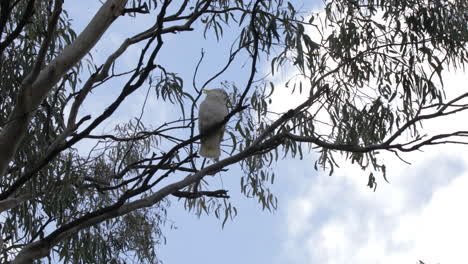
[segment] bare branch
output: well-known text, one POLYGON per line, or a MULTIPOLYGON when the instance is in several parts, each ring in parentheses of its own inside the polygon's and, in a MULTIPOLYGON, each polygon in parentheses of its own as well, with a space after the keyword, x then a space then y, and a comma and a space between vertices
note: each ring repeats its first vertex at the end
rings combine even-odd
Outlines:
POLYGON ((174 196, 181 198, 192 199, 196 199, 204 196, 216 198, 230 198, 230 196, 226 194, 229 191, 225 190, 219 190, 215 191, 207 191, 191 192, 177 191, 171 194, 174 196))

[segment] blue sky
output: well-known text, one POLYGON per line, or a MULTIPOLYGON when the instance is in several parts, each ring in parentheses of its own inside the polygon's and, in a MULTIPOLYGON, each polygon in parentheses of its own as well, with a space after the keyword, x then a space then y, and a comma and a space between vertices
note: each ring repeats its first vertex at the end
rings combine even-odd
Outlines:
MULTIPOLYGON (((203 216, 199 218, 188 212, 174 199, 168 213, 168 217, 178 229, 164 228, 168 243, 159 248, 159 257, 166 263, 321 263, 329 264, 340 263, 415 263, 420 259, 430 263, 458 263, 468 260, 468 254, 462 245, 468 245, 468 218, 463 201, 468 199, 468 158, 467 151, 463 147, 445 146, 426 148, 421 152, 404 156, 413 164, 409 166, 388 155, 384 155, 388 165, 390 185, 380 180, 376 193, 366 188, 367 174, 346 163, 330 178, 327 172, 316 172, 312 167, 316 157, 314 153, 305 156, 304 160, 284 160, 275 165, 276 181, 272 188, 279 201, 278 210, 272 213, 261 210, 261 206, 253 199, 247 199, 240 193, 239 182, 240 171, 233 167, 221 178, 217 176, 211 179, 214 185, 229 188, 232 201, 239 211, 238 216, 221 229, 221 222, 213 216, 203 216)), ((206 52, 206 58, 199 76, 199 83, 203 82, 214 69, 219 69, 225 62, 229 45, 218 43, 212 37, 204 41, 199 30, 167 37, 159 61, 170 71, 178 72, 190 90, 194 64, 199 57, 201 46, 206 52)), ((155 16, 143 15, 136 20, 128 17, 119 18, 92 51, 96 64, 100 64, 126 37, 150 24, 155 16)), ((65 1, 65 9, 69 11, 77 34, 86 25, 100 4, 97 0, 65 1)), ((99 113, 120 89, 119 81, 93 91, 80 115, 99 113)), ((116 124, 138 115, 146 92, 144 88, 128 99, 109 122, 98 129, 109 130, 116 124)), ((150 101, 143 118, 144 122, 157 124, 171 118, 171 107, 150 101)), ((465 125, 466 115, 457 115, 425 126, 430 131, 439 131, 465 125)), ((446 77, 449 96, 466 87, 466 73, 447 73, 446 77)), ((249 62, 247 58, 225 74, 220 80, 236 81, 240 86, 246 81, 248 68, 243 69, 241 64, 249 62)), ((120 59, 122 64, 132 63, 140 50, 136 47, 120 59)), ((280 91, 276 96, 284 106, 294 101, 294 97, 280 91)), ((280 85, 283 78, 279 78, 276 84, 280 85)), ((289 73, 285 72, 282 77, 287 78, 289 73)))

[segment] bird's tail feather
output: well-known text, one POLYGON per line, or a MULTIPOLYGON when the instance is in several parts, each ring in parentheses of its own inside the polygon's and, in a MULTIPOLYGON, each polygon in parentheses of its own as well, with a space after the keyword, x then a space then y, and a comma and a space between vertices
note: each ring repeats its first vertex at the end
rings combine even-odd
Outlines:
POLYGON ((200 155, 207 158, 212 158, 214 159, 219 158, 220 154, 220 149, 217 147, 210 146, 209 144, 202 144, 201 147, 200 151, 200 155))
POLYGON ((220 157, 220 145, 222 137, 222 134, 218 133, 217 133, 213 135, 212 135, 201 140, 201 144, 200 155, 207 158, 211 158, 216 159, 220 157))

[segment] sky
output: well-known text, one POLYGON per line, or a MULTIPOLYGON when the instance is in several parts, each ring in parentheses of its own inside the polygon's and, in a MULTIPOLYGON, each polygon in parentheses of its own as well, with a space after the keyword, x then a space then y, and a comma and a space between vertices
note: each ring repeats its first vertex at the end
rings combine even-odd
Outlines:
MULTIPOLYGON (((312 152, 302 160, 284 159, 273 166, 277 176, 272 189, 278 199, 278 208, 275 212, 262 211, 261 206, 255 200, 246 198, 239 192, 239 170, 232 168, 222 178, 218 176, 210 180, 221 186, 229 186, 232 201, 239 211, 237 217, 222 228, 221 222, 213 216, 198 217, 185 211, 182 204, 173 199, 172 206, 168 211, 168 218, 177 228, 164 227, 167 243, 158 249, 159 258, 165 263, 293 263, 318 263, 322 264, 351 263, 371 264, 412 263, 422 260, 429 264, 462 263, 468 261, 468 252, 463 245, 468 245, 468 216, 464 201, 468 199, 468 157, 466 148, 458 146, 425 147, 422 152, 405 155, 408 165, 389 155, 384 155, 388 170, 389 184, 380 179, 375 193, 367 187, 367 174, 346 162, 330 177, 327 172, 315 171, 312 166, 318 156, 312 152)), ((158 60, 170 70, 179 72, 190 90, 193 68, 202 46, 206 52, 206 63, 202 65, 199 77, 200 83, 225 62, 227 45, 216 42, 213 38, 203 39, 200 30, 168 36, 165 40, 166 44, 158 60)), ((119 18, 104 36, 93 51, 93 58, 98 65, 131 33, 135 33, 151 23, 154 17, 142 16, 137 20, 127 17, 119 18)), ((69 12, 75 31, 80 32, 101 4, 95 0, 65 1, 65 9, 69 12)), ((80 114, 97 116, 119 90, 121 83, 117 82, 93 92, 80 114)), ((139 114, 146 90, 142 89, 127 100, 109 122, 99 128, 106 132, 119 122, 126 121, 139 114)), ((143 120, 157 124, 171 118, 171 105, 153 104, 149 101, 143 120)), ((466 126, 467 115, 457 115, 450 118, 427 124, 425 128, 429 131, 449 130, 466 126)), ((445 74, 448 98, 466 87, 467 73, 452 73, 445 74)), ((240 88, 247 78, 248 67, 243 67, 243 63, 248 63, 247 58, 225 74, 221 80, 238 81, 240 88)), ((281 105, 293 104, 296 98, 281 90, 274 96, 281 99, 281 105)), ((120 59, 121 64, 131 64, 140 49, 136 47, 120 59)))

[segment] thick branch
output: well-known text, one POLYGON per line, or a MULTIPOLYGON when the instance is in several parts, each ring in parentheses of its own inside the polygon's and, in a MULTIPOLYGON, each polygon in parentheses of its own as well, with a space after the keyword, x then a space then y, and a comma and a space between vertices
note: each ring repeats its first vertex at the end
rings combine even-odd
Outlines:
POLYGON ((18 197, 9 198, 5 200, 0 201, 0 213, 11 209, 32 198, 32 196, 30 195, 22 195, 18 197))
POLYGON ((121 202, 128 199, 121 199, 113 205, 103 208, 88 214, 69 223, 53 232, 42 240, 30 244, 21 250, 13 262, 13 264, 17 263, 21 263, 42 257, 47 255, 52 247, 67 237, 80 230, 109 219, 124 215, 140 208, 149 207, 155 204, 171 194, 181 194, 178 191, 201 180, 204 176, 213 172, 218 171, 225 167, 238 162, 254 154, 263 148, 267 147, 271 147, 271 142, 266 140, 265 145, 252 146, 235 155, 220 161, 205 168, 196 173, 189 175, 184 179, 166 186, 148 197, 125 204, 121 202))
POLYGON ((24 137, 33 112, 38 106, 49 92, 64 74, 86 55, 112 23, 116 17, 120 15, 127 1, 128 0, 108 0, 99 10, 89 24, 73 43, 66 47, 61 54, 51 62, 38 74, 37 78, 26 78, 20 89, 20 95, 17 100, 15 108, 10 116, 7 124, 0 134, 0 177, 3 177, 10 162, 16 154, 20 144, 24 137))
MULTIPOLYGON (((110 66, 112 61, 124 51, 131 44, 149 38, 150 40, 140 56, 139 66, 140 68, 147 49, 154 39, 158 38, 158 44, 150 56, 146 68, 140 72, 140 70, 136 70, 134 75, 130 79, 125 86, 122 92, 116 100, 98 117, 86 128, 80 133, 75 135, 72 139, 62 144, 58 145, 55 149, 51 149, 40 162, 11 185, 9 189, 0 194, 0 199, 6 199, 39 171, 43 167, 62 151, 70 147, 80 140, 88 135, 95 128, 108 117, 113 114, 126 97, 132 93, 143 84, 149 74, 155 67, 154 60, 163 44, 161 35, 166 33, 173 32, 174 28, 163 29, 163 20, 165 13, 165 7, 163 7, 158 17, 154 31, 148 30, 144 33, 138 34, 131 39, 125 42, 114 55, 108 58, 101 73, 105 74, 107 71, 104 67, 110 66), (139 76, 135 83, 132 82, 139 76)), ((183 26, 174 26, 181 30, 189 30, 192 23, 204 13, 202 12, 209 7, 211 1, 206 1, 200 9, 196 10, 188 21, 183 26)), ((245 107, 239 107, 225 119, 226 121, 236 113, 245 109, 245 107)), ((191 138, 194 141, 200 138, 191 138)), ((0 134, 0 144, 2 138, 0 134)), ((59 139, 56 143, 61 143, 59 139)), ((1 151, 1 143, 0 146, 1 151)))

